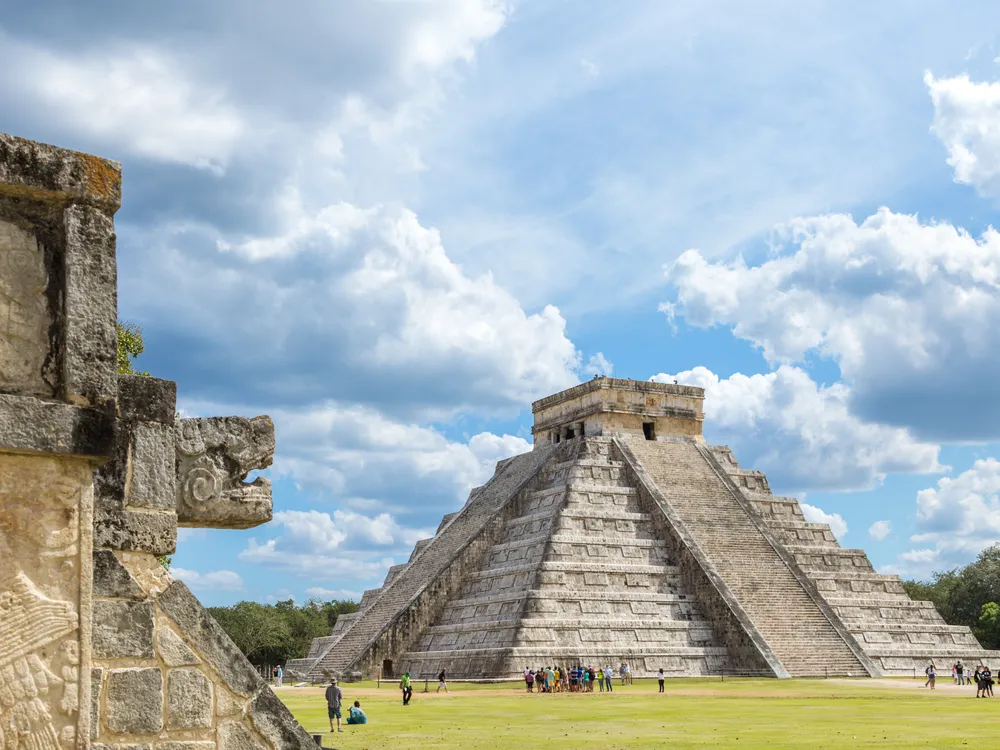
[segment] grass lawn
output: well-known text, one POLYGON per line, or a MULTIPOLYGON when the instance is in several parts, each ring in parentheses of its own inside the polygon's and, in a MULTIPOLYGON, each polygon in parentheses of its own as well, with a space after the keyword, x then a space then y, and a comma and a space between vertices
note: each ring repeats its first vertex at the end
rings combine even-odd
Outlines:
POLYGON ((397 685, 384 683, 378 690, 374 683, 343 684, 344 712, 357 698, 368 715, 368 725, 344 727, 344 733, 330 734, 322 688, 282 688, 276 692, 309 732, 324 732, 324 748, 544 748, 694 748, 717 747, 756 748, 959 748, 992 745, 1000 719, 1000 698, 975 700, 975 689, 954 687, 949 680, 939 680, 937 691, 918 689, 923 680, 820 680, 697 679, 667 681, 666 693, 659 696, 655 680, 636 680, 632 687, 616 687, 612 694, 527 695, 522 684, 482 685, 450 684, 451 694, 436 694, 433 680, 428 694, 422 694, 423 683, 416 684, 410 706, 403 708, 397 685))

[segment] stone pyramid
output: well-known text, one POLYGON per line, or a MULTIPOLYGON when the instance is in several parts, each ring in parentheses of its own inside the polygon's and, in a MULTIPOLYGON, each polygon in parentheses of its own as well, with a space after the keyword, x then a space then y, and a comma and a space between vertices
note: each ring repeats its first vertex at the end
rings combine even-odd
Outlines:
POLYGON ((634 673, 693 676, 722 673, 783 677, 922 673, 929 659, 943 665, 960 658, 970 664, 997 654, 984 652, 968 628, 946 625, 930 603, 909 600, 898 577, 875 573, 863 550, 841 549, 827 525, 806 522, 796 500, 772 496, 763 473, 741 469, 726 446, 707 446, 701 436, 704 390, 694 387, 605 378, 598 378, 535 403, 534 450, 499 463, 491 481, 473 491, 462 510, 445 517, 434 538, 418 542, 408 562, 391 568, 381 589, 365 592, 358 614, 341 619, 331 636, 315 640, 307 658, 288 663, 287 672, 318 681, 331 674, 433 677, 443 668, 454 678, 497 679, 518 676, 525 666, 630 663, 634 673))

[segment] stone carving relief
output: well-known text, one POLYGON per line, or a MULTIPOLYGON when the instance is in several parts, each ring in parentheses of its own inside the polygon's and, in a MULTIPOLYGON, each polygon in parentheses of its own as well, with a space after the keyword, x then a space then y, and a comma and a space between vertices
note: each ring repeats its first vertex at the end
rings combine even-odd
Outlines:
POLYGON ((80 581, 90 570, 83 570, 80 533, 82 516, 89 522, 90 497, 82 488, 89 485, 90 466, 85 462, 33 456, 0 455, 0 748, 7 750, 56 750, 74 747, 80 696, 80 581))
POLYGON ((273 422, 267 416, 250 419, 234 417, 187 419, 178 420, 176 428, 177 494, 177 512, 180 525, 223 528, 249 528, 270 521, 272 513, 271 485, 268 479, 260 477, 249 483, 245 482, 248 472, 271 466, 275 446, 273 422))
POLYGON ((0 220, 0 390, 16 389, 20 393, 39 395, 51 394, 52 389, 43 376, 49 349, 48 330, 51 323, 46 296, 47 276, 43 255, 34 236, 11 223, 0 220))

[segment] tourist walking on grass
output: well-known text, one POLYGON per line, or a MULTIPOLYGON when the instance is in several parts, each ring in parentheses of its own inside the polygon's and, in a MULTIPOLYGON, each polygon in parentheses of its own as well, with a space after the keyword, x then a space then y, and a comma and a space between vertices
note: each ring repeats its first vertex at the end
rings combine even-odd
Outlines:
POLYGON ((402 693, 403 705, 406 706, 408 705, 413 693, 410 673, 407 670, 403 675, 400 681, 400 686, 402 693))
POLYGON ((924 687, 928 687, 929 686, 932 690, 935 689, 936 677, 936 668, 932 661, 925 670, 925 673, 927 677, 924 687))
POLYGON ((977 688, 976 695, 977 698, 982 697, 981 693, 983 686, 983 681, 982 677, 983 665, 977 665, 973 676, 973 680, 977 688))
POLYGON ((439 684, 436 692, 439 693, 443 687, 446 693, 449 692, 447 687, 446 680, 446 670, 442 669, 438 677, 439 684))
POLYGON ((993 697, 993 686, 994 682, 992 676, 991 670, 988 666, 984 666, 982 671, 983 691, 983 697, 993 697))
POLYGON ((665 678, 664 671, 661 667, 658 672, 658 681, 659 693, 664 693, 664 682, 665 678))
POLYGON ((964 666, 960 659, 955 665, 955 669, 957 680, 957 684, 961 686, 965 685, 964 672, 964 666))
POLYGON ((608 664, 603 671, 603 675, 606 688, 609 693, 613 691, 612 681, 613 675, 613 668, 608 664))
POLYGON ((526 684, 526 689, 529 693, 533 692, 534 675, 530 668, 526 666, 524 673, 524 677, 526 684))
POLYGON ((342 732, 341 721, 342 716, 341 712, 342 692, 338 685, 336 678, 331 678, 330 683, 325 692, 325 696, 328 707, 328 715, 330 722, 330 731, 334 732, 334 721, 336 721, 336 731, 342 732))

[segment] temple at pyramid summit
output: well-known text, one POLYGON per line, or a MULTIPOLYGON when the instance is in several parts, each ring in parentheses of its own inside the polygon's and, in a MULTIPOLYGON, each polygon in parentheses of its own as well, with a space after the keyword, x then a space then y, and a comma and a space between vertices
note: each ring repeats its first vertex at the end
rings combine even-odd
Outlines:
POLYGON ((493 478, 471 492, 463 508, 444 517, 434 537, 417 542, 407 563, 391 567, 381 588, 365 592, 358 614, 342 616, 330 636, 314 640, 307 657, 287 664, 287 674, 314 681, 336 676, 394 677, 407 670, 417 678, 434 677, 444 668, 452 679, 499 679, 519 676, 525 667, 628 664, 636 675, 698 676, 723 673, 779 677, 920 675, 930 660, 943 668, 960 659, 970 666, 999 653, 984 652, 968 627, 947 625, 930 602, 910 600, 897 576, 876 573, 863 550, 841 548, 827 525, 807 522, 796 499, 773 496, 762 472, 741 468, 728 447, 707 445, 702 436, 704 391, 695 387, 600 377, 533 403, 533 451, 498 462, 493 478))

